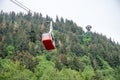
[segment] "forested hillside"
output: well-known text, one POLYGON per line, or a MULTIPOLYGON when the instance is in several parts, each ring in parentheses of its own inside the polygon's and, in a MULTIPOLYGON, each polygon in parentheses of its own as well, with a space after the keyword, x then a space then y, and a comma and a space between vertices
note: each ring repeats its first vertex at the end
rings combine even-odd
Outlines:
POLYGON ((66 19, 62 18, 63 17, 59 18, 56 15, 56 21, 55 21, 50 17, 47 14, 44 18, 41 13, 35 13, 33 14, 29 12, 28 14, 11 12, 10 13, 6 13, 2 11, 0 13, 0 80, 119 80, 120 78, 120 45, 103 35, 95 32, 88 32, 90 40, 87 40, 86 32, 79 26, 77 26, 77 24, 71 20, 66 19), (42 33, 44 33, 49 31, 49 25, 48 21, 53 21, 53 24, 55 41, 56 45, 56 49, 49 51, 46 50, 41 40, 42 33))

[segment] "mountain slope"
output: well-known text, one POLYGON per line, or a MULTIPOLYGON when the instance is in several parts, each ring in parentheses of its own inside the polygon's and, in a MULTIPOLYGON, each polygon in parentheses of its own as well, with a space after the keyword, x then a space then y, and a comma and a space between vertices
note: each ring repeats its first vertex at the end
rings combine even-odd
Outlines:
MULTIPOLYGON (((41 41, 41 37, 44 32, 48 32, 49 30, 49 23, 46 22, 53 20, 47 14, 46 17, 42 17, 42 14, 36 13, 32 14, 30 13, 26 14, 20 13, 16 14, 15 12, 5 13, 1 11, 0 16, 0 55, 1 59, 0 66, 0 72, 3 71, 2 75, 0 77, 2 79, 6 79, 11 75, 6 75, 9 74, 13 74, 18 77, 23 76, 23 75, 18 76, 18 75, 11 71, 16 71, 20 69, 20 71, 16 72, 17 73, 21 73, 21 70, 25 71, 24 72, 24 74, 28 74, 29 76, 24 75, 25 80, 28 76, 30 80, 31 79, 36 80, 42 79, 43 80, 49 79, 51 80, 55 80, 58 78, 62 80, 66 79, 70 80, 80 80, 78 79, 85 80, 119 80, 120 76, 119 77, 120 63, 120 45, 102 35, 94 32, 89 32, 91 40, 87 41, 83 39, 87 37, 85 32, 83 31, 82 27, 79 26, 71 20, 69 20, 61 18, 56 17, 56 21, 53 24, 55 41, 56 45, 56 49, 52 51, 46 51, 41 41), (22 65, 25 67, 20 68, 21 66, 22 65), (15 66, 15 69, 11 68, 15 66), (9 70, 6 73, 5 70, 9 70), (30 78, 30 75, 34 75, 32 76, 30 78), (76 76, 76 78, 73 77, 76 76), (48 77, 45 76, 47 75, 48 77)), ((15 77, 13 76, 12 75, 11 80, 15 77)))

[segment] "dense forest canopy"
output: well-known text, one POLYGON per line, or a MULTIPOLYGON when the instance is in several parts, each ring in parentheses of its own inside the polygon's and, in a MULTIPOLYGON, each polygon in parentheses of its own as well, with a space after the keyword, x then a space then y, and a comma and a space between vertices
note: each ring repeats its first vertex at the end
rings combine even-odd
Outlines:
POLYGON ((59 19, 57 15, 56 17, 56 21, 55 21, 50 17, 47 14, 44 18, 41 13, 36 13, 32 14, 32 13, 25 14, 21 12, 19 13, 12 12, 8 13, 1 11, 0 14, 0 79, 5 80, 20 80, 18 79, 25 80, 119 80, 120 78, 120 45, 114 41, 101 34, 99 34, 95 32, 86 32, 79 26, 77 26, 77 24, 71 20, 65 19, 61 17, 59 19), (54 35, 55 39, 56 47, 56 49, 49 51, 46 50, 43 45, 41 39, 42 34, 49 31, 49 25, 46 21, 53 21, 54 35))

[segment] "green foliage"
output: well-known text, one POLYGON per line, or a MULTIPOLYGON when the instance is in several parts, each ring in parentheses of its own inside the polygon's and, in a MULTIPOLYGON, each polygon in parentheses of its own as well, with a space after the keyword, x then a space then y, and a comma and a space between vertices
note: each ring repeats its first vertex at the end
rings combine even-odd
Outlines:
POLYGON ((82 76, 81 72, 78 72, 74 70, 69 69, 65 69, 63 68, 59 73, 59 79, 62 80, 84 80, 83 76, 82 76))
POLYGON ((0 56, 0 67, 3 68, 7 67, 10 61, 9 59, 2 59, 0 56))
POLYGON ((40 62, 35 69, 35 75, 36 75, 38 80, 59 80, 57 79, 64 80, 84 80, 83 76, 82 76, 81 72, 78 72, 74 70, 64 68, 63 67, 61 71, 56 70, 55 68, 55 64, 53 62, 49 61, 46 60, 44 56, 39 56, 38 59, 40 59, 40 62))
POLYGON ((6 54, 7 54, 7 58, 11 58, 11 57, 15 52, 15 47, 11 45, 8 45, 5 50, 6 54))
POLYGON ((35 80, 35 76, 34 76, 33 72, 29 71, 31 70, 25 69, 25 66, 22 66, 18 63, 20 62, 16 62, 14 63, 8 59, 1 59, 0 62, 1 65, 0 70, 0 79, 3 80, 33 80, 34 79, 35 80))
POLYGON ((119 66, 115 68, 115 79, 118 80, 120 79, 120 74, 119 76, 120 72, 120 66, 119 66))
POLYGON ((115 43, 111 38, 109 39, 105 36, 101 34, 90 32, 85 33, 82 28, 83 27, 78 26, 71 20, 65 19, 61 17, 60 20, 58 16, 56 16, 56 22, 53 21, 54 34, 55 36, 56 49, 52 51, 46 51, 41 40, 42 40, 42 33, 45 32, 49 31, 49 27, 47 23, 45 23, 49 20, 52 21, 52 17, 51 19, 47 14, 46 17, 42 17, 42 13, 35 13, 33 14, 29 12, 28 14, 24 14, 21 12, 17 14, 15 12, 5 13, 1 10, 0 17, 0 69, 0 79, 5 80, 60 80, 66 80, 64 79, 73 80, 119 80, 120 78, 119 73, 120 75, 120 53, 120 45, 115 43))
POLYGON ((97 73, 103 77, 103 80, 115 80, 114 76, 115 72, 114 69, 112 69, 108 63, 101 58, 99 57, 100 60, 103 65, 100 67, 103 69, 97 70, 97 73))
POLYGON ((67 64, 67 58, 64 54, 60 54, 59 57, 58 55, 55 61, 55 67, 59 70, 61 70, 63 66, 66 66, 67 64))
POLYGON ((31 69, 29 70, 34 71, 34 69, 38 63, 38 60, 36 58, 26 51, 25 53, 25 51, 19 52, 21 51, 17 51, 13 57, 13 59, 12 60, 21 62, 20 63, 20 65, 25 65, 27 69, 31 69))
POLYGON ((83 40, 84 44, 88 44, 87 45, 91 42, 91 32, 86 32, 83 36, 83 40))
POLYGON ((54 70, 55 72, 54 66, 55 68, 55 64, 53 62, 49 61, 46 60, 45 56, 39 56, 37 57, 39 61, 40 60, 39 64, 36 66, 35 71, 35 75, 37 76, 38 80, 42 79, 43 80, 47 80, 48 79, 52 80, 52 77, 54 77, 55 73, 53 75, 54 70))
POLYGON ((82 57, 81 61, 85 63, 86 65, 90 65, 91 63, 89 57, 85 55, 85 56, 82 57))
POLYGON ((10 45, 6 47, 6 51, 8 55, 12 55, 15 51, 15 47, 11 45, 10 45))
POLYGON ((95 74, 93 69, 92 66, 88 66, 90 65, 86 66, 83 72, 82 73, 83 77, 84 75, 85 80, 92 80, 92 79, 95 74))

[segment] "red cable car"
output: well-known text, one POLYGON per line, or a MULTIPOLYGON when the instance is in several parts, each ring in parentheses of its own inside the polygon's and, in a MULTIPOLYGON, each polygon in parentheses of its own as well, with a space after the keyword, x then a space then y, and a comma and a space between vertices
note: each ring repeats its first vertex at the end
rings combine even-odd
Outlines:
POLYGON ((51 50, 55 49, 55 43, 54 38, 52 32, 53 28, 52 27, 52 23, 51 21, 50 27, 50 31, 47 33, 42 34, 42 41, 44 45, 47 50, 51 50))
POLYGON ((42 41, 44 45, 47 50, 51 50, 55 49, 55 44, 53 39, 51 35, 52 34, 47 33, 43 33, 45 34, 42 34, 42 41))

